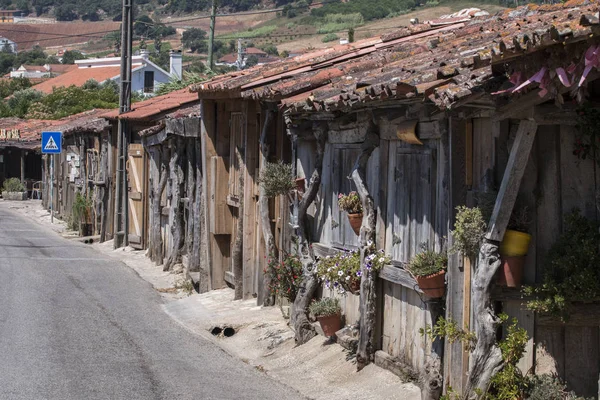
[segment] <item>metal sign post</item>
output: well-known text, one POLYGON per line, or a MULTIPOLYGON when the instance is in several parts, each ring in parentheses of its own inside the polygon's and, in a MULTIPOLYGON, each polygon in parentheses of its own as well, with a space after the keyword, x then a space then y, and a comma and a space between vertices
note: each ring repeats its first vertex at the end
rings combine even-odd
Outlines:
POLYGON ((51 159, 50 160, 50 190, 49 199, 50 201, 49 206, 51 218, 51 223, 53 223, 54 210, 53 203, 54 172, 55 164, 55 154, 60 154, 62 150, 62 132, 42 132, 42 144, 41 146, 43 154, 49 154, 51 159))

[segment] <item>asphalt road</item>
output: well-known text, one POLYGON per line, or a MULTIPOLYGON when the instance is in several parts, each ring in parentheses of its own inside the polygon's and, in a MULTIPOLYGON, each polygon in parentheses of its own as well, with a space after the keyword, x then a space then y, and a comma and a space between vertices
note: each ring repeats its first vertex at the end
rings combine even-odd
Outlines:
POLYGON ((125 265, 107 258, 86 245, 61 238, 54 233, 2 206, 0 210, 0 399, 55 399, 60 400, 83 399, 301 399, 299 394, 240 361, 231 357, 208 341, 189 332, 168 317, 161 309, 162 299, 151 286, 125 265))

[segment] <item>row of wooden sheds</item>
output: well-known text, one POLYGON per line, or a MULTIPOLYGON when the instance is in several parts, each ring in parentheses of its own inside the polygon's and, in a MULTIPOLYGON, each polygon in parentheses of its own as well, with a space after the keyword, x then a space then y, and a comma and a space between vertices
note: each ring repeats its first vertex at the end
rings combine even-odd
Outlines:
MULTIPOLYGON (((55 209, 67 215, 73 190, 89 191, 95 200, 95 230, 104 240, 113 236, 116 119, 127 118, 131 129, 128 153, 130 244, 148 250, 149 258, 168 269, 182 262, 205 291, 232 285, 243 298, 257 298, 258 304, 272 304, 263 272, 269 255, 295 251, 297 238, 313 261, 344 249, 358 249, 371 239, 393 259, 375 279, 364 277, 360 296, 349 294, 341 298, 347 324, 360 324, 359 361, 364 364, 375 360, 399 370, 410 371, 464 394, 477 385, 475 365, 487 345, 485 316, 502 311, 517 318, 530 336, 520 370, 559 374, 580 396, 598 396, 600 371, 600 322, 596 314, 580 315, 571 324, 540 318, 525 308, 519 290, 496 290, 488 261, 498 254, 494 244, 502 238, 516 200, 532 210, 531 238, 524 281, 533 284, 542 280, 547 251, 561 233, 564 215, 577 206, 587 218, 600 219, 598 164, 573 155, 576 127, 575 102, 600 100, 597 2, 571 2, 537 8, 530 6, 440 26, 416 25, 384 36, 314 52, 284 61, 224 75, 188 89, 135 104, 131 113, 119 116, 115 111, 99 115, 93 129, 80 125, 65 129, 68 153, 61 155, 62 168, 56 178, 55 209), (456 206, 475 205, 478 194, 499 191, 487 236, 489 243, 478 262, 472 265, 455 253, 449 260, 444 301, 430 301, 404 267, 424 243, 437 251, 450 247, 456 206), (305 192, 266 199, 257 179, 267 162, 291 162, 296 178, 305 179, 305 192), (470 354, 461 343, 433 343, 419 332, 441 314, 478 333, 478 347, 470 354), (338 195, 357 189, 364 194, 366 215, 360 236, 355 235, 337 202, 338 195), (70 181, 73 153, 78 155, 81 181, 70 181)), ((336 295, 314 287, 306 279, 292 313, 292 326, 300 328, 306 299, 321 291, 324 296, 336 295)))

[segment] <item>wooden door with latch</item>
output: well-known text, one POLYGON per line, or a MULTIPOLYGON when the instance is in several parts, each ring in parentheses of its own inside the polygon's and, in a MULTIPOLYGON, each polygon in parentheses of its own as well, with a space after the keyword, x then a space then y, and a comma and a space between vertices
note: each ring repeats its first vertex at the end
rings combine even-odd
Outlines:
POLYGON ((128 171, 128 197, 129 219, 128 227, 129 231, 128 237, 130 246, 139 249, 144 249, 146 245, 147 225, 146 211, 147 203, 146 199, 148 198, 146 181, 147 179, 147 156, 142 144, 130 144, 128 150, 127 173, 128 171))

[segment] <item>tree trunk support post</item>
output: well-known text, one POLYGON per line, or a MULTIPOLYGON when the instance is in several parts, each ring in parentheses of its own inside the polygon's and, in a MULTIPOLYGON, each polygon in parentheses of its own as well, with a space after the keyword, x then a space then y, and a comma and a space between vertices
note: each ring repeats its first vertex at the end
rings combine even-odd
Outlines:
MULTIPOLYGON (((443 390, 443 384, 442 365, 444 353, 444 340, 439 338, 433 340, 431 354, 429 360, 425 363, 423 376, 421 380, 421 400, 438 400, 442 394, 443 390)), ((436 324, 439 318, 444 316, 444 301, 441 299, 428 299, 424 301, 431 315, 432 325, 436 324)))
POLYGON ((371 362, 375 351, 375 342, 374 333, 376 318, 376 286, 377 274, 366 267, 366 257, 375 251, 376 235, 376 211, 373 198, 367 186, 366 169, 368 161, 372 153, 379 144, 379 137, 374 124, 372 124, 361 147, 361 152, 356 161, 352 171, 351 176, 357 188, 357 192, 361 200, 364 217, 360 232, 361 285, 360 296, 360 318, 359 323, 360 327, 357 351, 357 370, 361 370, 371 362))
MULTIPOLYGON (((261 225, 266 249, 266 254, 268 258, 277 257, 275 243, 274 235, 271 228, 271 222, 269 212, 269 200, 262 185, 260 185, 259 192, 259 209, 261 225)), ((260 168, 265 168, 268 161, 270 148, 267 140, 267 136, 275 111, 267 108, 264 122, 261 133, 260 140, 260 149, 261 157, 260 168)), ((264 295, 263 306, 274 306, 274 299, 270 294, 269 288, 270 284, 270 280, 267 274, 265 274, 263 287, 264 295)))
POLYGON ((477 344, 470 357, 470 364, 469 377, 464 395, 465 399, 476 397, 476 392, 480 391, 485 393, 488 389, 492 377, 501 370, 503 363, 501 352, 496 343, 496 333, 500 322, 494 311, 491 296, 492 286, 494 282, 494 276, 501 264, 499 252, 499 243, 502 239, 506 230, 519 190, 520 185, 534 141, 537 128, 536 122, 532 120, 521 120, 509 158, 484 242, 480 250, 478 263, 472 286, 472 300, 474 316, 477 322, 476 327, 477 344))
POLYGON ((234 276, 234 284, 235 288, 234 293, 234 300, 241 300, 243 296, 243 242, 244 232, 243 228, 244 220, 244 201, 243 197, 244 191, 245 171, 243 149, 237 147, 234 151, 237 159, 240 171, 239 176, 239 192, 242 199, 239 203, 237 223, 235 235, 235 239, 232 254, 232 268, 234 276))
POLYGON ((311 246, 310 231, 307 218, 307 212, 309 207, 315 199, 321 184, 324 155, 328 134, 328 127, 326 122, 314 122, 313 127, 313 133, 317 141, 315 164, 311 178, 305 193, 298 206, 297 214, 298 218, 297 231, 298 241, 298 252, 303 268, 303 279, 294 302, 290 319, 290 325, 294 327, 295 333, 295 340, 298 345, 304 344, 314 337, 316 333, 308 318, 308 307, 318 287, 319 282, 316 273, 316 260, 311 246))

